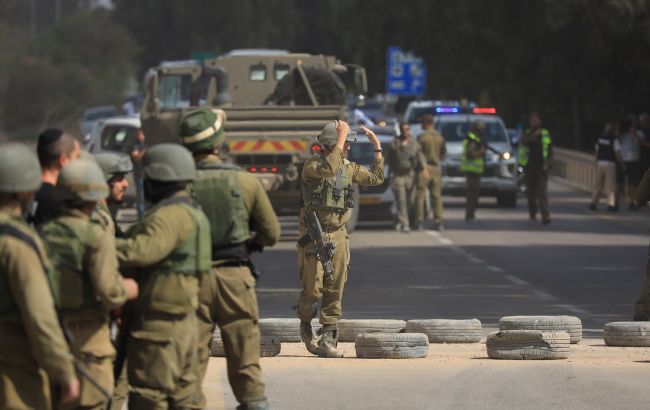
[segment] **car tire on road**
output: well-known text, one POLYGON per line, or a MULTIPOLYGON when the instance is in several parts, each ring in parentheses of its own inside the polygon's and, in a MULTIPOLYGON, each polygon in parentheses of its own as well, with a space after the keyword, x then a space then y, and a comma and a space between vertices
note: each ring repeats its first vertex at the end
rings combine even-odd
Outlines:
POLYGON ((607 346, 629 347, 650 347, 650 322, 639 321, 635 322, 611 322, 606 324, 604 328, 603 337, 604 341, 607 346))
POLYGON ((410 358, 423 358, 427 356, 429 343, 427 335, 419 333, 361 333, 356 337, 355 344, 355 349, 357 358, 405 359, 410 358))
POLYGON ((566 331, 570 336, 570 340, 572 344, 578 343, 582 338, 582 323, 580 319, 574 316, 508 316, 500 319, 499 326, 499 330, 538 330, 547 332, 560 331, 566 331))
POLYGON ((488 357, 492 359, 525 360, 546 360, 567 359, 569 354, 570 338, 568 333, 564 331, 552 332, 545 332, 534 330, 503 330, 505 331, 494 332, 489 335, 486 342, 488 357))
POLYGON ((357 335, 363 333, 400 333, 405 329, 406 322, 402 320, 380 319, 343 319, 338 322, 338 341, 343 342, 355 342, 357 335))
POLYGON ((260 357, 273 357, 279 355, 281 351, 281 344, 280 340, 276 337, 270 336, 262 336, 260 339, 260 357))
POLYGON ((477 319, 461 320, 435 319, 427 320, 410 320, 406 322, 405 333, 423 333, 427 335, 430 343, 479 343, 483 335, 481 322, 477 319))
POLYGON ((265 319, 259 319, 259 325, 260 331, 262 336, 270 336, 277 337, 280 342, 300 342, 300 320, 296 318, 267 318, 265 319))

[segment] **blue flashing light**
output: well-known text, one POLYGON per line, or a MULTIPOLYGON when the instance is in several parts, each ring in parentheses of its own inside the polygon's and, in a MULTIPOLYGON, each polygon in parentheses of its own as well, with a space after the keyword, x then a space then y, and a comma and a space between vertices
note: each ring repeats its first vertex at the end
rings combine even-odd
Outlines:
POLYGON ((436 107, 435 110, 436 113, 459 113, 460 111, 461 110, 457 107, 436 107))

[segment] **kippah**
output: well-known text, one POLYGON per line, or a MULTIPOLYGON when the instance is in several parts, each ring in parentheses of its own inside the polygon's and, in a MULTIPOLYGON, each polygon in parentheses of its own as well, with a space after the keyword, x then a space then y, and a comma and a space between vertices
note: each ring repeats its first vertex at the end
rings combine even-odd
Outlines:
POLYGON ((44 131, 39 135, 38 142, 38 146, 40 147, 49 145, 57 141, 62 137, 63 133, 62 129, 55 128, 51 128, 44 131))

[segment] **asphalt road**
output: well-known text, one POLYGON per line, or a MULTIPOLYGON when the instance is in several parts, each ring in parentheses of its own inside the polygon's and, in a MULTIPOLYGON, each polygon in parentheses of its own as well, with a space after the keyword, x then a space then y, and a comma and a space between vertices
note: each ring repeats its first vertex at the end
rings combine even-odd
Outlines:
MULTIPOLYGON (((354 359, 354 345, 342 344, 346 359, 319 359, 308 354, 300 344, 283 344, 282 356, 263 359, 262 363, 269 401, 274 409, 498 409, 507 408, 612 409, 647 409, 645 392, 650 381, 650 348, 606 348, 600 338, 603 325, 610 321, 629 320, 643 280, 648 249, 650 212, 593 213, 587 210, 588 196, 555 183, 551 184, 552 225, 546 226, 529 222, 523 197, 516 209, 499 209, 486 197, 477 214, 482 223, 468 226, 463 220, 463 199, 445 197, 446 231, 441 234, 431 231, 402 234, 389 229, 358 230, 351 235, 352 263, 343 303, 344 318, 478 318, 483 322, 485 333, 495 329, 499 318, 508 315, 570 314, 582 318, 586 339, 572 348, 569 360, 548 362, 488 360, 484 344, 459 346, 431 345, 428 358, 399 361, 354 359)), ((254 257, 263 276, 257 285, 261 317, 293 317, 299 289, 295 243, 285 242, 254 257)), ((224 359, 212 358, 206 386, 211 398, 210 408, 233 408, 237 405, 227 383, 224 359)))

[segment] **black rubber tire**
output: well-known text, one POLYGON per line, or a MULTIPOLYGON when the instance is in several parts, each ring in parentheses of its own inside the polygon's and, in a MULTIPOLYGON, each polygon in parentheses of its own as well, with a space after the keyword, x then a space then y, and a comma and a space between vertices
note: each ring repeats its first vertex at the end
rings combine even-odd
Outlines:
POLYGON ((629 347, 650 347, 650 322, 644 321, 636 321, 634 322, 611 322, 606 324, 604 328, 603 337, 604 341, 607 346, 629 347))
POLYGON ((427 356, 429 343, 427 335, 418 333, 362 333, 356 336, 355 345, 355 349, 357 358, 403 359, 412 358, 423 358, 427 356))
POLYGON ((281 344, 280 340, 276 337, 270 336, 263 336, 260 340, 260 357, 273 357, 279 355, 281 351, 281 344))
POLYGON ((506 330, 504 331, 494 332, 489 335, 486 342, 488 356, 492 359, 521 360, 555 360, 568 358, 570 342, 569 334, 563 331, 555 332, 545 332, 534 330, 506 330))
POLYGON ((270 336, 277 337, 282 342, 300 342, 300 320, 296 318, 269 318, 267 319, 259 319, 259 325, 260 331, 262 336, 270 336))
POLYGON ((406 322, 402 320, 380 319, 343 319, 338 322, 338 341, 343 342, 355 342, 357 335, 363 333, 398 333, 403 332, 406 322))
POLYGON ((496 197, 497 201, 497 206, 503 208, 515 208, 517 204, 517 192, 513 192, 511 193, 500 194, 496 197))
POLYGON ((559 331, 566 331, 570 336, 570 340, 572 344, 578 343, 582 338, 582 323, 580 319, 574 316, 508 316, 500 319, 499 326, 499 330, 536 330, 548 332, 559 331))
POLYGON ((406 322, 405 333, 423 333, 427 335, 430 343, 479 343, 483 335, 481 322, 477 319, 461 320, 435 319, 427 320, 410 320, 406 322))

